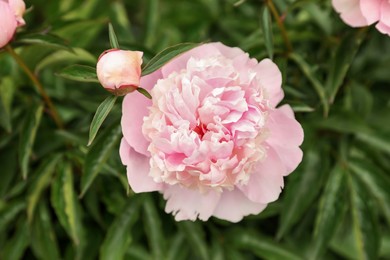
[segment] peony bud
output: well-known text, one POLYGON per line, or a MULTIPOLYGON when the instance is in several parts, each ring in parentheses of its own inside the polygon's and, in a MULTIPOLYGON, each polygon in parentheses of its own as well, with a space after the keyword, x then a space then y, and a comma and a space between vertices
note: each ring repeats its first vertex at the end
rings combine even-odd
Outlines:
POLYGON ((4 1, 0 0, 0 48, 4 47, 12 38, 15 32, 17 26, 17 22, 13 11, 8 3, 4 1))
POLYGON ((111 49, 104 52, 100 55, 97 65, 97 75, 100 82, 105 89, 117 95, 124 95, 128 93, 132 92, 138 88, 140 83, 141 69, 142 59, 143 53, 138 51, 128 51, 115 49, 111 49))
POLYGON ((23 15, 26 9, 26 8, 25 4, 23 0, 8 0, 9 4, 14 13, 17 23, 17 27, 25 25, 25 22, 23 18, 23 15))

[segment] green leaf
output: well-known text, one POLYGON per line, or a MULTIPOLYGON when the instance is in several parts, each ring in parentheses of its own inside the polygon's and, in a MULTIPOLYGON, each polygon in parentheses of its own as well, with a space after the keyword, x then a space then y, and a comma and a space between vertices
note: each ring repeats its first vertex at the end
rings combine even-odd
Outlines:
POLYGON ((26 207, 26 203, 22 200, 16 200, 5 205, 0 212, 0 233, 4 232, 4 231, 7 227, 11 226, 10 223, 15 220, 18 214, 23 211, 26 207))
POLYGON ((61 259, 56 237, 55 232, 53 228, 51 217, 48 209, 45 203, 40 203, 37 211, 33 221, 31 225, 30 230, 31 246, 35 256, 39 259, 45 259, 50 260, 61 259))
POLYGON ((237 230, 234 232, 230 233, 229 239, 231 240, 231 244, 236 248, 248 250, 253 253, 261 259, 277 260, 279 259, 300 260, 303 258, 294 252, 282 246, 278 243, 268 238, 259 235, 249 230, 237 230))
POLYGON ((367 161, 364 161, 360 159, 351 159, 349 162, 349 166, 354 175, 364 184, 366 189, 372 194, 379 203, 384 213, 390 226, 390 179, 388 175, 379 168, 367 161))
POLYGON ((262 12, 262 20, 261 25, 263 33, 264 40, 268 55, 270 59, 273 59, 273 41, 272 22, 271 17, 269 13, 269 9, 266 7, 265 6, 262 12))
POLYGON ((9 195, 7 193, 9 188, 12 181, 16 175, 17 165, 17 148, 11 145, 10 147, 8 146, 3 149, 0 153, 0 165, 2 165, 0 177, 0 198, 2 198, 5 194, 9 195))
POLYGON ((152 97, 148 91, 146 89, 142 88, 139 87, 138 89, 137 87, 137 91, 146 97, 146 98, 151 99, 152 99, 152 97))
POLYGON ((111 23, 109 23, 109 37, 111 48, 116 49, 120 49, 118 41, 113 27, 111 23))
POLYGON ((40 167, 37 170, 35 176, 38 176, 31 185, 27 197, 27 217, 29 222, 31 222, 33 218, 35 208, 39 200, 41 195, 44 190, 49 184, 56 165, 61 156, 57 155, 56 156, 52 156, 42 163, 40 167))
POLYGON ((15 232, 13 236, 7 240, 7 242, 0 252, 0 258, 2 259, 13 260, 21 259, 29 243, 28 229, 27 222, 25 221, 19 221, 18 225, 15 232))
POLYGON ((366 30, 357 30, 353 35, 349 34, 345 36, 337 49, 333 58, 329 64, 329 71, 326 83, 326 88, 328 93, 329 103, 333 103, 337 93, 341 86, 349 69, 360 46, 366 34, 366 30))
POLYGON ((14 95, 16 85, 11 77, 2 77, 0 81, 0 125, 2 125, 6 131, 10 133, 12 131, 11 118, 11 107, 14 95))
POLYGON ((329 106, 327 98, 325 89, 323 85, 318 79, 311 67, 303 58, 303 57, 296 53, 292 53, 289 57, 297 64, 312 85, 314 89, 317 93, 320 99, 320 101, 323 107, 324 115, 325 116, 327 116, 329 112, 329 106))
POLYGON ((118 142, 121 136, 121 127, 119 123, 115 122, 111 127, 107 128, 104 132, 98 139, 91 147, 87 155, 85 160, 83 174, 81 178, 81 192, 80 197, 82 197, 85 193, 111 154, 111 152, 114 147, 118 142))
POLYGON ((164 247, 165 249, 164 242, 164 238, 161 221, 154 204, 149 194, 147 194, 144 199, 143 205, 145 213, 145 225, 146 233, 153 256, 157 260, 165 258, 164 247))
POLYGON ((149 48, 152 48, 157 39, 156 34, 158 26, 159 20, 159 0, 148 0, 146 1, 147 5, 147 12, 145 18, 146 18, 145 25, 146 23, 145 30, 145 34, 144 45, 149 48))
POLYGON ((61 70, 61 71, 55 74, 58 76, 63 77, 63 78, 81 82, 90 82, 99 83, 99 81, 97 77, 96 70, 94 67, 92 67, 84 65, 71 65, 61 70))
POLYGON ((358 254, 357 259, 378 259, 379 241, 379 233, 377 227, 376 219, 374 213, 373 201, 369 199, 369 197, 364 187, 352 176, 348 174, 348 183, 350 195, 352 220, 353 230, 355 243, 357 250, 358 254))
POLYGON ((61 49, 72 50, 69 46, 67 41, 64 39, 56 35, 52 34, 30 34, 20 37, 18 37, 17 43, 28 44, 36 44, 54 48, 61 49))
POLYGON ((180 223, 180 226, 188 241, 192 246, 193 250, 193 254, 194 253, 198 255, 200 259, 205 260, 210 259, 208 249, 205 242, 205 235, 203 231, 201 226, 196 222, 184 221, 180 223))
POLYGON ((187 255, 188 253, 188 248, 184 245, 186 245, 185 236, 183 233, 177 233, 173 238, 173 240, 169 243, 170 245, 167 257, 166 259, 169 260, 188 259, 187 255))
POLYGON ((340 217, 343 211, 345 205, 343 202, 343 192, 345 185, 345 171, 338 163, 331 172, 323 193, 318 210, 315 226, 314 233, 314 241, 312 245, 312 254, 309 259, 319 259, 319 256, 322 255, 330 240, 335 232, 338 225, 340 221, 340 217))
POLYGON ((117 99, 117 96, 116 96, 110 95, 112 96, 107 97, 99 106, 97 109, 92 121, 90 125, 89 137, 88 146, 92 143, 96 136, 96 135, 102 124, 112 109, 117 99))
POLYGON ((58 165, 58 175, 54 182, 52 186, 51 197, 51 203, 61 224, 65 230, 72 239, 75 245, 78 246, 80 243, 83 236, 83 228, 81 218, 81 206, 80 206, 76 196, 76 193, 73 187, 73 175, 71 166, 68 162, 64 162, 58 165))
POLYGON ((132 227, 138 218, 140 202, 135 200, 129 199, 122 212, 120 215, 118 215, 112 224, 109 228, 106 236, 100 249, 100 260, 113 260, 122 259, 125 254, 127 249, 131 242, 131 231, 132 227))
POLYGON ((199 43, 184 43, 176 45, 175 45, 165 49, 152 58, 143 68, 142 71, 142 76, 144 76, 152 73, 160 68, 165 64, 175 57, 199 45, 199 43))
POLYGON ((317 150, 312 149, 307 151, 306 150, 301 172, 300 168, 289 178, 291 178, 284 194, 284 198, 279 227, 277 234, 277 238, 279 239, 287 233, 293 225, 297 223, 303 216, 317 196, 321 189, 324 172, 320 169, 323 169, 323 159, 317 150))
POLYGON ((26 119, 25 124, 22 130, 19 145, 19 162, 21 169, 23 179, 27 179, 28 171, 29 162, 33 147, 37 130, 39 126, 43 110, 43 105, 35 105, 30 109, 26 119))

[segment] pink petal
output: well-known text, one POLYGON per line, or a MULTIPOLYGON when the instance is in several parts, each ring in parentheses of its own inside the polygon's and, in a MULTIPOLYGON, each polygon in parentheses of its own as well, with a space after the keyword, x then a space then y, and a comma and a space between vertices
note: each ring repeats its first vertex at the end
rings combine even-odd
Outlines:
POLYGON ((267 97, 270 101, 271 105, 274 107, 281 101, 284 96, 284 93, 281 87, 282 81, 282 77, 281 73, 276 64, 269 59, 264 59, 254 68, 257 72, 257 76, 259 79, 260 83, 266 90, 267 97))
POLYGON ((175 71, 175 72, 179 72, 187 67, 187 61, 192 57, 205 59, 211 56, 213 56, 219 53, 219 52, 214 43, 208 43, 210 44, 205 44, 194 48, 176 57, 168 63, 163 66, 162 69, 162 74, 166 77, 175 71))
POLYGON ((1 48, 7 44, 12 38, 15 32, 17 26, 17 22, 14 14, 7 2, 2 1, 0 0, 0 48, 1 48))
POLYGON ((381 22, 379 22, 376 26, 377 30, 382 33, 385 34, 389 35, 390 37, 390 26, 388 26, 381 22))
POLYGON ((149 157, 136 152, 129 145, 123 137, 122 139, 120 149, 120 156, 123 164, 127 165, 127 175, 129 184, 131 188, 135 193, 156 191, 160 190, 164 187, 162 183, 156 183, 149 175, 150 168, 149 163, 149 157))
MULTIPOLYGON (((381 0, 360 0, 360 9, 367 22, 367 24, 371 24, 379 20, 380 18, 380 10, 381 6, 381 0)), ((386 2, 384 1, 382 1, 382 2, 386 2)))
MULTIPOLYGON (((145 138, 142 133, 143 118, 148 115, 148 107, 152 105, 152 101, 139 93, 136 92, 126 95, 123 101, 122 108, 122 118, 121 122, 122 130, 124 137, 129 145, 137 151, 137 152, 148 156, 150 154, 147 150, 149 143, 145 138)), ((144 88, 149 91, 153 88, 156 83, 158 79, 162 77, 160 69, 155 72, 146 76, 142 77, 140 83, 140 87, 144 88)))
POLYGON ((229 47, 219 42, 214 42, 216 43, 212 43, 212 46, 218 49, 222 55, 223 55, 228 58, 233 59, 239 56, 244 55, 246 56, 246 59, 248 59, 248 55, 243 51, 240 48, 234 47, 235 48, 229 47))
POLYGON ((353 27, 359 27, 366 26, 369 24, 366 19, 363 15, 361 9, 360 10, 359 0, 332 0, 332 2, 333 6, 338 13, 340 13, 341 17, 342 20, 349 25, 353 27))
POLYGON ((294 119, 292 110, 289 105, 285 105, 270 113, 269 117, 266 124, 270 134, 266 141, 275 151, 285 166, 287 171, 284 175, 286 175, 290 173, 298 166, 302 159, 303 154, 301 149, 298 147, 302 144, 304 136, 303 130, 300 124, 294 119))
POLYGON ((382 23, 388 27, 390 27, 390 2, 383 0, 382 3, 381 7, 381 11, 380 22, 382 23))
POLYGON ((181 185, 175 185, 166 188, 163 192, 164 193, 164 197, 167 201, 165 209, 167 213, 172 213, 175 217, 175 221, 190 220, 194 221, 198 218, 204 221, 208 220, 213 213, 218 202, 220 198, 221 194, 213 190, 208 191, 206 194, 202 194, 197 190, 188 189, 180 186, 181 185))
POLYGON ((218 204, 212 216, 232 222, 237 222, 241 221, 243 217, 252 214, 258 214, 266 208, 267 204, 256 203, 249 200, 239 189, 235 189, 231 191, 224 190, 222 194, 218 204))
POLYGON ((254 168, 247 185, 242 185, 238 186, 239 188, 251 201, 263 204, 267 204, 278 199, 280 193, 284 185, 283 176, 286 170, 282 162, 274 150, 270 146, 267 151, 267 156, 263 161, 258 163, 254 168))

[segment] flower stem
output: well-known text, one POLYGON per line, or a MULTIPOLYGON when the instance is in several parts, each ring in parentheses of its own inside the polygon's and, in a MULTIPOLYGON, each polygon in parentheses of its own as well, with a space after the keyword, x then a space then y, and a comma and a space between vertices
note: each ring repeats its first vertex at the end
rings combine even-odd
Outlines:
POLYGON ((287 55, 289 55, 292 51, 293 49, 290 41, 288 37, 287 32, 285 28, 284 24, 275 6, 272 0, 266 0, 266 3, 272 14, 276 20, 276 21, 281 33, 287 49, 287 55))
POLYGON ((58 114, 57 111, 54 106, 51 99, 47 94, 41 83, 36 76, 25 63, 22 59, 14 50, 10 45, 6 45, 5 49, 14 59, 27 75, 34 84, 36 88, 36 89, 43 99, 49 110, 49 113, 53 119, 58 128, 63 129, 63 123, 58 114))

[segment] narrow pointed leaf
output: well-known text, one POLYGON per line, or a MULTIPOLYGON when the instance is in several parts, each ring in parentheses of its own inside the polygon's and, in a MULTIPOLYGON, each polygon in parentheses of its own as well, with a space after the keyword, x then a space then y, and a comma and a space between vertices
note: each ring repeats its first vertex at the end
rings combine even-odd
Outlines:
POLYGON ((164 242, 164 238, 161 221, 154 204, 150 196, 145 196, 143 205, 145 214, 145 224, 146 232, 151 250, 153 256, 156 260, 165 258, 164 247, 165 249, 164 242))
POLYGON ((273 39, 272 24, 271 17, 269 11, 270 10, 266 7, 265 7, 262 12, 261 26, 263 33, 264 40, 268 55, 269 59, 273 59, 273 39))
POLYGON ((29 191, 27 198, 28 205, 27 206, 27 213, 28 221, 31 222, 33 217, 35 208, 40 198, 43 191, 49 184, 56 165, 61 156, 57 156, 51 157, 47 160, 37 169, 36 174, 37 177, 31 185, 29 191))
POLYGON ((109 23, 109 37, 111 48, 116 49, 120 49, 116 34, 115 33, 114 29, 111 23, 109 23))
POLYGON ((15 84, 11 77, 2 77, 2 79, 0 79, 0 124, 4 127, 7 132, 11 132, 12 128, 11 121, 11 106, 14 95, 15 89, 15 84))
POLYGON ((19 148, 19 161, 21 169, 23 179, 26 179, 28 174, 28 169, 30 158, 32 151, 34 143, 37 130, 39 126, 43 110, 43 105, 34 105, 29 112, 26 118, 25 125, 22 130, 20 139, 19 148))
POLYGON ((378 259, 379 242, 379 233, 377 227, 376 219, 374 214, 373 201, 369 199, 369 195, 365 189, 353 176, 349 175, 348 182, 351 204, 351 210, 354 239, 358 254, 357 259, 378 259))
POLYGON ((89 137, 88 146, 92 143, 95 138, 97 133, 101 126, 104 121, 114 106, 116 99, 117 101, 117 96, 112 95, 108 97, 99 105, 90 126, 89 137))
POLYGON ((71 65, 61 70, 60 72, 56 73, 56 75, 62 77, 66 79, 82 82, 90 82, 99 83, 96 72, 96 68, 90 66, 82 65, 71 65))
POLYGON ((162 67, 165 64, 175 57, 199 45, 199 43, 183 43, 168 48, 162 51, 152 58, 142 69, 142 76, 148 75, 162 67))
POLYGON ((116 218, 109 228, 106 236, 100 249, 100 260, 110 260, 123 259, 127 249, 131 242, 131 231, 132 227, 138 218, 139 216, 139 201, 129 199, 123 210, 121 214, 116 217, 116 218))
POLYGON ((146 89, 142 88, 137 88, 137 91, 146 97, 146 98, 151 99, 152 99, 152 97, 148 91, 146 89))
POLYGON ((87 155, 85 160, 83 174, 81 178, 81 192, 80 197, 82 197, 85 193, 107 160, 111 154, 112 150, 119 141, 121 136, 121 125, 117 122, 110 127, 106 129, 90 148, 87 155))
POLYGON ((320 203, 316 219, 314 234, 314 238, 312 254, 310 259, 319 259, 319 256, 323 254, 339 223, 341 215, 343 211, 343 207, 345 207, 345 203, 343 203, 343 192, 345 185, 345 170, 341 166, 337 164, 330 174, 329 178, 325 187, 320 203))
POLYGON ((28 229, 27 222, 25 222, 19 221, 18 225, 14 234, 11 238, 7 240, 7 242, 4 247, 5 248, 2 248, 0 253, 3 259, 11 260, 16 259, 21 259, 29 243, 28 229))
POLYGON ((209 254, 208 249, 205 242, 205 235, 202 229, 202 227, 196 222, 184 221, 180 223, 180 226, 186 237, 189 243, 192 245, 193 251, 195 253, 199 256, 200 259, 205 260, 209 259, 210 258, 209 254))
POLYGON ((26 204, 24 200, 17 200, 6 204, 0 211, 0 233, 4 232, 4 230, 8 227, 10 223, 16 219, 20 212, 21 213, 26 208, 26 204))
POLYGON ((69 46, 66 40, 56 35, 52 34, 29 34, 18 38, 16 43, 28 44, 32 44, 43 45, 43 46, 48 47, 59 49, 65 49, 69 51, 73 50, 69 47, 69 46))

